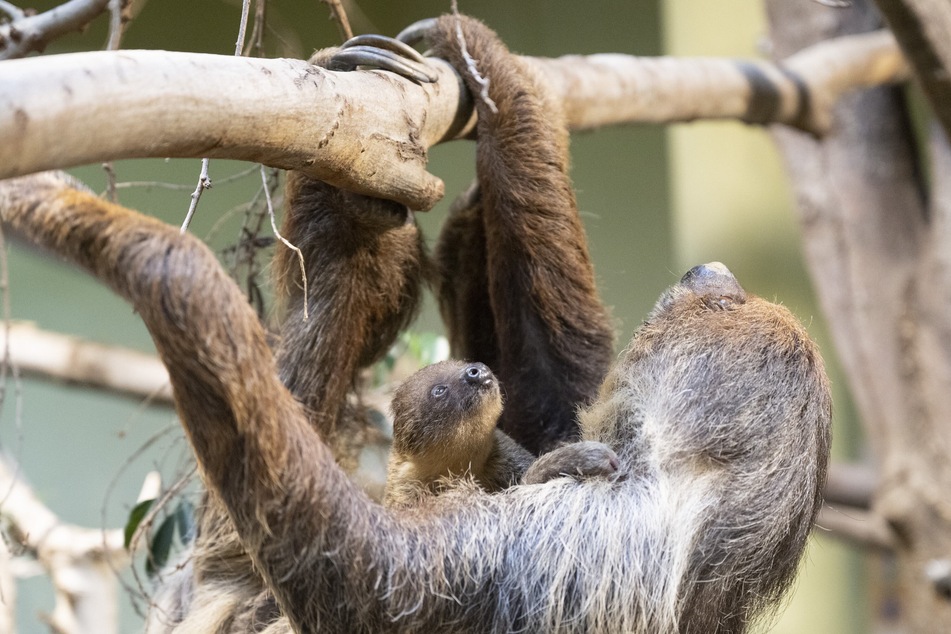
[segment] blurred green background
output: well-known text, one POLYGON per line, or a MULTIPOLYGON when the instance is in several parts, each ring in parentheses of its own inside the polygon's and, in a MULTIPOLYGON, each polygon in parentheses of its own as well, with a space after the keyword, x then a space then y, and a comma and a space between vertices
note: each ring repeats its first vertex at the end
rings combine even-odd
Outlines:
MULTIPOLYGON (((722 122, 671 126, 627 126, 574 135, 572 149, 573 176, 602 292, 616 319, 619 346, 626 342, 662 291, 692 265, 716 259, 726 263, 749 291, 786 304, 807 324, 822 347, 834 376, 838 371, 823 320, 816 307, 801 260, 796 221, 778 157, 764 129, 722 122)), ((21 422, 16 421, 12 397, 4 403, 0 428, 2 449, 17 459, 40 497, 65 520, 88 526, 119 526, 125 521, 146 472, 157 467, 169 475, 179 470, 185 446, 170 410, 147 408, 136 402, 28 379, 23 385, 21 422), (140 456, 139 449, 163 429, 165 434, 140 456)), ((587 2, 564 0, 460 1, 460 10, 484 19, 516 52, 541 56, 606 52, 652 55, 753 57, 766 32, 760 0, 587 2)), ((35 321, 43 328, 151 351, 146 331, 130 308, 88 277, 26 248, 11 248, 11 298, 14 318, 35 321)), ((830 538, 814 539, 788 607, 769 630, 777 632, 847 633, 868 631, 864 559, 830 538)), ((241 7, 237 0, 152 0, 143 4, 125 36, 123 47, 232 54, 241 7)), ((199 174, 198 159, 120 161, 115 164, 118 180, 177 183, 184 189, 134 188, 119 190, 121 203, 180 225, 199 174)), ((251 199, 261 184, 258 171, 232 183, 220 182, 248 165, 217 160, 210 163, 214 187, 204 193, 191 230, 220 250, 236 241, 244 214, 239 206, 251 199)), ((325 6, 314 0, 268 0, 267 55, 305 58, 315 49, 340 43, 325 6)), ((449 10, 448 1, 417 0, 398 2, 362 0, 345 2, 355 31, 394 34, 410 22, 449 10)), ((460 141, 434 149, 430 169, 446 181, 448 193, 462 190, 473 177, 473 144, 460 141)), ((39 576, 20 584, 18 619, 21 632, 47 632, 36 615, 52 608, 52 593, 46 580, 39 576)), ((836 380, 836 451, 839 458, 856 452, 857 440, 844 381, 836 380)), ((101 49, 108 21, 104 15, 83 33, 62 38, 47 53, 101 49)), ((417 215, 429 238, 435 236, 452 195, 431 212, 417 215)), ((72 170, 99 192, 105 188, 105 175, 99 165, 72 170)), ((414 328, 424 332, 440 329, 431 301, 414 328)), ((141 629, 138 618, 124 600, 122 632, 141 629)), ((42 11, 59 3, 34 1, 32 6, 42 11)))

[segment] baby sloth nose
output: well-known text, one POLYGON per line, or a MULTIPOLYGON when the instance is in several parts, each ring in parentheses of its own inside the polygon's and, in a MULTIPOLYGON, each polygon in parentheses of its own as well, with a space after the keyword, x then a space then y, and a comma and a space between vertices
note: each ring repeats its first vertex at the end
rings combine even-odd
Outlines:
POLYGON ((474 385, 487 385, 491 383, 493 379, 493 375, 487 366, 481 363, 474 363, 465 367, 463 371, 463 377, 465 382, 474 385))
POLYGON ((719 262, 712 262, 692 267, 681 279, 680 284, 700 295, 711 295, 730 296, 739 300, 744 300, 746 296, 744 291, 734 276, 725 265, 719 262))

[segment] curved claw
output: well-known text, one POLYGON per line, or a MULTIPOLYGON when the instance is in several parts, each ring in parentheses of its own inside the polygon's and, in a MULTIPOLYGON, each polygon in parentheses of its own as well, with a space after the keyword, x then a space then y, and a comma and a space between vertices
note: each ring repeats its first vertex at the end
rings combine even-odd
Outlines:
POLYGON ((425 58, 415 49, 406 43, 394 38, 375 34, 362 34, 351 38, 342 44, 341 48, 349 48, 357 46, 368 46, 391 51, 397 54, 425 65, 425 58))
POLYGON ((436 81, 438 77, 434 70, 429 67, 422 55, 407 45, 392 38, 378 35, 361 35, 350 39, 332 56, 326 67, 331 70, 350 71, 360 66, 368 66, 392 72, 420 83, 431 83, 436 81))
POLYGON ((396 37, 397 40, 408 45, 415 45, 428 39, 428 36, 435 26, 436 22, 436 18, 427 18, 416 22, 403 29, 396 37))

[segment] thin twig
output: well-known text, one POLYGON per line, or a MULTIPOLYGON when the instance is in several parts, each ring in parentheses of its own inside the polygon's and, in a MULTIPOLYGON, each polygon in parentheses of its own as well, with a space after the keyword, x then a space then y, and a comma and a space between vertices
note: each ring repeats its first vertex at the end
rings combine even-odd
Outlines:
POLYGON ((342 40, 345 41, 353 37, 353 32, 350 25, 349 20, 340 0, 320 0, 330 8, 331 14, 338 26, 342 40))
POLYGON ((203 191, 212 187, 212 183, 209 174, 209 168, 210 158, 202 159, 200 175, 197 186, 191 196, 191 202, 184 221, 181 228, 181 234, 186 232, 194 214, 203 191))
POLYGON ((264 36, 266 29, 266 14, 267 0, 256 0, 254 20, 252 31, 247 45, 243 52, 243 56, 250 56, 252 52, 257 56, 263 56, 264 52, 264 36))
POLYGON ((242 56, 242 52, 244 44, 246 29, 250 8, 250 0, 243 0, 242 7, 242 11, 237 39, 235 46, 234 56, 242 56))
POLYGON ((113 162, 110 161, 102 163, 102 168, 106 175, 106 187, 105 196, 107 200, 113 203, 118 203, 116 175, 113 162))
MULTIPOLYGON (((191 185, 158 181, 122 181, 115 184, 116 189, 124 189, 140 187, 146 189, 155 188, 179 191, 183 191, 191 189, 191 185)), ((219 186, 237 181, 247 177, 258 170, 258 166, 254 165, 224 178, 217 179, 214 186, 219 186)))
MULTIPOLYGON (((457 39, 460 45, 461 54, 466 63, 467 70, 469 73, 481 87, 479 97, 489 108, 494 114, 498 114, 498 107, 488 94, 489 78, 483 77, 476 66, 476 60, 472 58, 468 51, 459 21, 456 19, 455 26, 457 39)), ((452 0, 452 12, 457 18, 459 14, 457 0, 452 0)))
POLYGON ((266 171, 262 164, 261 171, 262 181, 264 185, 264 189, 269 217, 274 234, 285 246, 293 251, 297 254, 302 275, 303 295, 305 299, 303 307, 303 319, 307 320, 309 316, 308 305, 308 281, 304 258, 301 250, 296 246, 291 243, 281 235, 277 227, 271 196, 268 187, 266 171))
POLYGON ((126 9, 130 3, 130 0, 109 0, 110 22, 110 26, 109 35, 106 48, 109 50, 119 50, 121 39, 123 35, 125 23, 124 16, 126 9))

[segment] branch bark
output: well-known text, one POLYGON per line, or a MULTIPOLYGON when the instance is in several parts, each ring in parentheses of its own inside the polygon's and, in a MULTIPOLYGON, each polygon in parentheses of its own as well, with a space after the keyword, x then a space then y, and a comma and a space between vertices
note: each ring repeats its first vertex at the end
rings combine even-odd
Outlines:
POLYGON ((0 26, 0 60, 19 58, 35 51, 42 52, 50 42, 67 33, 81 29, 103 12, 107 7, 109 0, 71 0, 41 14, 23 17, 0 26))
POLYGON ((944 0, 875 0, 877 5, 912 65, 914 73, 931 105, 946 134, 951 135, 951 36, 951 4, 944 0))
MULTIPOLYGON (((881 88, 845 98, 834 111, 832 133, 820 141, 788 129, 776 129, 774 133, 784 157, 797 198, 807 264, 877 463, 880 480, 869 511, 892 527, 902 586, 900 617, 909 631, 935 631, 951 621, 951 604, 928 571, 951 550, 951 507, 946 493, 951 487, 951 470, 947 458, 951 444, 951 391, 951 333, 946 320, 951 308, 951 278, 946 249, 938 246, 947 238, 947 217, 939 207, 951 204, 947 197, 948 159, 936 160, 931 196, 946 197, 941 204, 926 205, 927 192, 903 95, 894 90, 881 88)), ((822 8, 816 4, 769 0, 767 5, 775 47, 781 57, 823 39, 880 27, 878 14, 865 2, 856 0, 848 10, 822 8)))
MULTIPOLYGON (((334 73, 294 59, 248 59, 157 51, 122 51, 63 55, 6 62, 0 68, 0 178, 121 158, 150 157, 218 157, 252 161, 305 173, 350 190, 400 201, 415 209, 428 209, 443 196, 443 183, 425 171, 426 152, 433 144, 467 135, 473 126, 471 102, 453 69, 439 60, 432 60, 440 81, 419 86, 385 71, 334 73)), ((572 128, 581 129, 621 123, 689 121, 700 118, 738 119, 755 123, 784 122, 820 135, 828 128, 828 108, 849 90, 903 80, 907 71, 896 44, 886 32, 825 44, 791 59, 782 67, 767 62, 708 59, 641 58, 614 54, 526 60, 536 66, 561 97, 572 128)))

